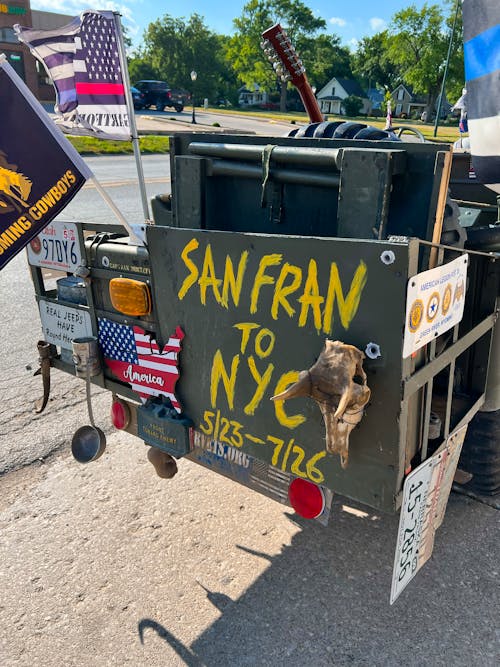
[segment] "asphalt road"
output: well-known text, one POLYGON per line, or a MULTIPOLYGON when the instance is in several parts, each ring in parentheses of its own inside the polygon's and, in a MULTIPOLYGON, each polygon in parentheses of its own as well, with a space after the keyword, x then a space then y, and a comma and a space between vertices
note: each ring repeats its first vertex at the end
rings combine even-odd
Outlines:
POLYGON ((262 135, 275 136, 279 135, 286 136, 296 125, 268 118, 258 114, 252 115, 247 112, 244 116, 229 112, 217 113, 196 107, 195 114, 196 125, 192 125, 192 109, 186 107, 182 113, 177 113, 170 109, 160 112, 149 110, 136 111, 136 120, 140 129, 143 118, 151 118, 161 122, 170 123, 175 129, 175 125, 187 124, 190 130, 196 131, 205 129, 215 131, 219 130, 237 132, 242 131, 262 135), (214 123, 218 124, 220 128, 214 127, 214 123))
MULTIPOLYGON (((110 400, 106 393, 93 389, 95 421, 108 435, 108 449, 100 460, 87 466, 78 465, 68 453, 73 430, 87 422, 83 383, 65 374, 54 373, 52 400, 43 415, 33 415, 32 404, 41 391, 40 378, 32 378, 40 327, 24 254, 9 264, 0 274, 0 393, 0 533, 0 665, 94 666, 109 665, 203 665, 216 666, 391 665, 496 666, 499 658, 498 611, 498 512, 491 507, 453 493, 431 559, 392 607, 388 606, 398 517, 385 517, 336 496, 329 528, 300 520, 288 509, 186 461, 180 461, 180 473, 171 481, 159 480, 146 459, 143 443, 112 430, 108 415, 110 400)), ((141 217, 141 207, 132 191, 133 161, 130 157, 92 159, 91 166, 132 219, 141 217)), ((88 186, 65 211, 65 219, 110 219, 94 188, 88 186)), ((168 176, 168 159, 163 155, 143 158, 150 193, 169 186, 154 179, 168 176)))

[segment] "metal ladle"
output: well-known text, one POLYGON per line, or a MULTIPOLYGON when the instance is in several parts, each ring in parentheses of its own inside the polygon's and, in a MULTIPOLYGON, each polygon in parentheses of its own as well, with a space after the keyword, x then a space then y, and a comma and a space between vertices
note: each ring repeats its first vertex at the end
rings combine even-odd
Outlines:
POLYGON ((78 377, 86 376, 86 399, 90 425, 85 425, 79 428, 73 436, 71 447, 73 457, 80 463, 88 463, 96 460, 104 453, 106 446, 106 438, 104 432, 99 428, 95 426, 91 402, 91 393, 90 376, 99 374, 101 371, 98 353, 97 340, 93 337, 73 339, 73 359, 78 377))

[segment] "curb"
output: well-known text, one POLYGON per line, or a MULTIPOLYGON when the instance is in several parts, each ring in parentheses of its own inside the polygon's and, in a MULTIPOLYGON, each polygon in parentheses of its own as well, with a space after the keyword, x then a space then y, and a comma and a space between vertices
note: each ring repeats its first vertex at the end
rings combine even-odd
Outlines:
POLYGON ((253 135, 257 134, 253 131, 219 128, 208 126, 203 126, 191 129, 187 127, 172 128, 168 130, 154 129, 138 129, 138 135, 141 136, 153 135, 158 136, 166 136, 181 132, 203 133, 232 134, 253 135))

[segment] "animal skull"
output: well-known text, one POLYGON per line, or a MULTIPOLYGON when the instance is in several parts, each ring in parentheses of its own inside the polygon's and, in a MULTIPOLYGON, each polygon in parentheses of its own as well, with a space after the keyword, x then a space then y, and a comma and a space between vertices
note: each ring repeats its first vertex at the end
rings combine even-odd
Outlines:
POLYGON ((369 400, 371 392, 367 384, 367 377, 361 363, 366 356, 357 347, 338 341, 332 341, 327 339, 323 349, 315 364, 307 371, 301 371, 297 382, 280 394, 273 396, 271 400, 286 400, 300 396, 311 396, 318 404, 322 413, 326 430, 326 448, 329 453, 339 453, 342 468, 346 469, 348 461, 349 435, 354 428, 361 420, 364 413, 363 409, 369 400), (360 378, 362 383, 354 382, 355 377, 360 378))

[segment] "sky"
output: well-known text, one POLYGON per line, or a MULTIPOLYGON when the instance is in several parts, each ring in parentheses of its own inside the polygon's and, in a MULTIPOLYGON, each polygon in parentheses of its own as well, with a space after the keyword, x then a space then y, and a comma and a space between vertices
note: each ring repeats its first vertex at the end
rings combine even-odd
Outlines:
MULTIPOLYGON (((122 15, 122 20, 135 47, 141 46, 143 34, 149 23, 167 14, 177 18, 187 18, 195 12, 204 17, 205 23, 212 30, 221 34, 231 34, 234 30, 233 19, 241 15, 242 9, 248 0, 159 0, 118 0, 114 2, 110 0, 95 3, 78 0, 31 0, 32 9, 61 13, 75 16, 85 9, 118 10, 122 15)), ((327 22, 327 32, 334 33, 340 37, 343 44, 355 50, 358 41, 365 36, 371 36, 387 27, 394 13, 413 4, 419 9, 425 4, 425 0, 355 0, 352 5, 344 0, 302 0, 317 15, 327 22)), ((428 0, 428 4, 443 5, 444 0, 428 0)))

